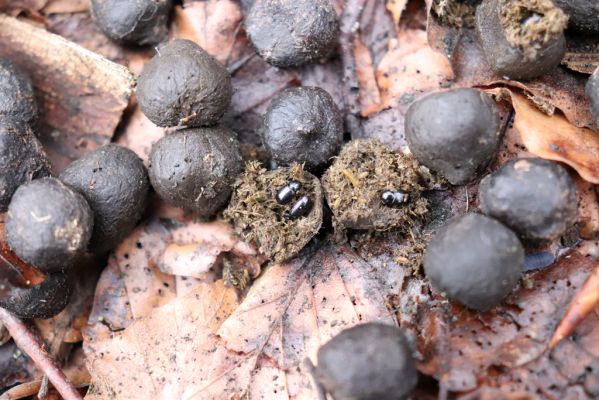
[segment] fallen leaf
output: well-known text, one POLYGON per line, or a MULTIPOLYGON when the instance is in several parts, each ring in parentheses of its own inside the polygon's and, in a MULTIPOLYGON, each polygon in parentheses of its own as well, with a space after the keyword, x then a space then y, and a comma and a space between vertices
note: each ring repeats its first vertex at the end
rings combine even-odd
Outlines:
POLYGON ((572 33, 568 33, 567 40, 567 49, 561 64, 574 71, 590 75, 599 65, 599 45, 597 42, 596 38, 591 35, 587 37, 584 35, 577 35, 572 33))
POLYGON ((201 284, 186 296, 157 309, 145 317, 131 324, 128 328, 109 337, 84 344, 92 347, 93 351, 88 351, 87 363, 92 374, 92 386, 85 399, 109 399, 192 398, 189 394, 203 384, 211 369, 203 362, 219 355, 212 352, 218 339, 214 333, 223 320, 230 314, 237 304, 235 289, 226 288, 221 281, 213 285, 201 284))
POLYGON ((178 38, 192 40, 226 66, 238 60, 231 57, 234 51, 235 46, 243 45, 245 38, 241 38, 239 43, 238 38, 240 32, 242 16, 239 3, 229 0, 210 0, 201 2, 192 2, 184 7, 176 6, 174 12, 174 19, 172 29, 172 35, 178 38))
POLYGON ((128 117, 128 121, 122 133, 116 138, 116 142, 134 151, 144 162, 147 167, 148 159, 153 144, 165 135, 166 129, 155 125, 145 116, 137 104, 136 104, 133 110, 128 117))
POLYGON ((597 195, 596 186, 591 183, 586 181, 579 177, 575 178, 576 190, 578 197, 578 223, 581 238, 590 240, 599 237, 599 199, 597 195))
POLYGON ((571 124, 561 115, 557 114, 549 116, 541 112, 521 95, 511 92, 511 97, 515 112, 514 126, 520 133, 523 143, 530 152, 542 158, 563 162, 569 165, 577 171, 581 177, 592 183, 599 184, 599 135, 590 129, 576 127, 571 124))
POLYGON ((90 8, 90 4, 89 0, 47 0, 45 6, 41 9, 43 13, 48 14, 73 13, 79 13, 88 12, 90 8))
POLYGON ((237 259, 237 263, 249 272, 252 277, 257 277, 260 272, 260 264, 266 260, 258 255, 256 250, 236 236, 231 225, 219 220, 207 223, 194 223, 186 224, 172 230, 170 240, 158 260, 158 264, 162 272, 173 275, 205 279, 207 274, 211 272, 224 253, 229 253, 237 259))
POLYGON ((10 14, 8 15, 16 16, 24 12, 36 17, 39 16, 39 12, 46 4, 48 0, 0 0, 0 11, 3 12, 10 14))
POLYGON ((439 89, 448 85, 453 78, 453 74, 450 64, 444 56, 432 50, 428 45, 426 31, 418 29, 402 31, 398 40, 390 40, 388 52, 378 66, 376 73, 377 80, 380 90, 382 103, 381 107, 398 106, 407 107, 415 98, 419 94, 439 89))
POLYGON ((369 49, 364 44, 357 36, 354 43, 354 56, 356 60, 356 68, 360 89, 359 96, 361 115, 365 117, 374 112, 379 111, 381 99, 378 86, 375 77, 375 73, 372 60, 369 49))
MULTIPOLYGON (((359 29, 355 36, 367 47, 371 55, 373 66, 378 66, 386 54, 389 48, 389 41, 398 37, 399 26, 395 24, 392 14, 381 4, 382 0, 366 0, 364 1, 358 0, 353 2, 352 8, 355 4, 364 3, 359 17, 358 24, 359 29)), ((415 10, 406 10, 404 17, 405 20, 412 21, 417 18, 414 14, 407 12, 415 10)), ((353 1, 345 2, 349 6, 353 1)))
MULTIPOLYGON (((403 290, 402 281, 408 276, 398 264, 367 263, 348 247, 334 248, 326 246, 314 254, 297 259, 286 265, 272 266, 256 281, 241 304, 234 304, 235 295, 218 282, 213 286, 203 283, 189 295, 157 309, 146 318, 135 322, 123 331, 94 343, 90 363, 95 389, 88 399, 121 398, 154 398, 161 397, 195 399, 234 398, 266 398, 314 399, 315 392, 303 362, 307 357, 313 360, 320 345, 345 328, 368 321, 379 321, 396 324, 387 295, 387 279, 394 277, 392 287, 403 290), (119 371, 114 367, 118 357, 119 371), (129 383, 135 376, 135 386, 129 383), (219 316, 210 319, 207 315, 219 316)), ((405 296, 408 303, 419 297, 405 296)), ((418 304, 412 303, 411 308, 416 309, 418 304)))

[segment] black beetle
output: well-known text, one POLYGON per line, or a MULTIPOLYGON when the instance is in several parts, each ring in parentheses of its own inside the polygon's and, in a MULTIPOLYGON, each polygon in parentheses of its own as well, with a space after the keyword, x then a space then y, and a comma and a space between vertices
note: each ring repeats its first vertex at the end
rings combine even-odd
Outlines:
POLYGON ((389 206, 393 206, 403 204, 408 202, 409 196, 406 192, 400 191, 393 191, 387 190, 382 193, 381 198, 382 204, 389 206))
POLYGON ((279 189, 276 195, 276 201, 280 204, 285 204, 289 203, 296 194, 301 188, 301 182, 294 180, 279 189))
POLYGON ((291 210, 285 213, 284 216, 287 219, 293 220, 303 216, 309 213, 312 207, 312 200, 307 196, 303 196, 292 206, 291 210))

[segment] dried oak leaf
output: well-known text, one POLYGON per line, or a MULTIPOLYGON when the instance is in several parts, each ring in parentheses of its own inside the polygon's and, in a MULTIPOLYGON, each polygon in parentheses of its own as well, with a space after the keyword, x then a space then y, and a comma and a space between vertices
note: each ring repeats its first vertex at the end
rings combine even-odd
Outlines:
POLYGON ((42 9, 43 14, 52 14, 75 13, 79 13, 88 12, 90 8, 90 4, 88 0, 46 0, 46 4, 42 9))
POLYGON ((218 339, 214 334, 222 322, 233 310, 237 305, 237 296, 235 290, 227 287, 220 281, 212 285, 202 283, 186 296, 178 299, 156 309, 145 317, 134 322, 126 329, 101 338, 96 338, 87 350, 87 362, 92 375, 92 386, 85 399, 105 399, 192 398, 191 394, 205 384, 210 372, 218 375, 220 371, 210 371, 211 359, 221 354, 212 352, 218 339))
POLYGON ((423 297, 421 284, 410 291, 409 273, 390 259, 368 263, 348 247, 337 248, 326 246, 284 265, 271 266, 256 280, 241 304, 236 304, 236 294, 218 281, 213 284, 201 283, 192 293, 155 310, 145 318, 135 322, 123 331, 95 340, 87 350, 95 389, 88 395, 87 399, 152 398, 164 397, 185 399, 254 398, 315 399, 316 393, 304 363, 305 358, 314 359, 319 346, 340 331, 356 324, 374 320, 396 324, 394 313, 405 309, 416 310, 423 297), (396 310, 391 310, 389 292, 407 290, 396 310))
POLYGON ((166 129, 155 125, 145 116, 136 103, 133 110, 128 117, 127 123, 122 133, 116 138, 116 142, 134 151, 144 162, 147 166, 148 162, 148 158, 151 151, 152 145, 166 134, 166 129))
POLYGON ((154 209, 155 217, 141 225, 128 236, 109 258, 108 263, 98 282, 92 311, 89 320, 88 329, 83 333, 88 344, 98 337, 126 328, 133 320, 148 315, 156 308, 166 304, 192 290, 199 282, 192 275, 201 276, 204 280, 213 281, 219 270, 208 272, 215 264, 221 254, 231 253, 231 261, 248 269, 251 276, 257 276, 260 271, 260 257, 256 256, 255 250, 251 248, 234 236, 232 228, 222 222, 197 223, 167 207, 154 209), (184 276, 175 277, 169 272, 176 272, 184 276))

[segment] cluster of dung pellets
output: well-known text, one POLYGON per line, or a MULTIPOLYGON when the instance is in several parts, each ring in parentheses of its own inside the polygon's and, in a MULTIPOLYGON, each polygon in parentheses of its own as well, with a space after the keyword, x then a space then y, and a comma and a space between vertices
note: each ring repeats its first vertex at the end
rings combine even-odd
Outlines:
POLYGON ((144 210, 149 186, 146 171, 140 158, 130 150, 114 144, 102 146, 70 164, 59 178, 51 177, 52 169, 44 150, 36 135, 37 108, 33 83, 25 71, 9 60, 0 60, 0 117, 0 211, 6 213, 4 226, 7 246, 0 248, 3 260, 12 259, 10 266, 3 268, 0 274, 3 289, 0 295, 0 305, 23 318, 49 318, 59 313, 68 303, 72 290, 71 271, 81 266, 89 254, 102 254, 112 249, 135 227, 144 210), (15 268, 20 271, 14 276, 25 276, 25 271, 35 271, 36 279, 26 279, 22 282, 12 276, 15 268))

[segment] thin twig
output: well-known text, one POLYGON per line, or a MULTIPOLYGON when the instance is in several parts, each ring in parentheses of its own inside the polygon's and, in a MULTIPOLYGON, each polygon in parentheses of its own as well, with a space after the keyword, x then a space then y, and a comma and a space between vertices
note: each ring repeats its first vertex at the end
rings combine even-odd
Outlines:
POLYGON ((8 330, 19 349, 26 353, 39 369, 45 374, 64 400, 83 400, 78 391, 73 387, 61 370, 44 349, 37 338, 23 322, 12 314, 4 309, 0 307, 0 320, 8 330))

